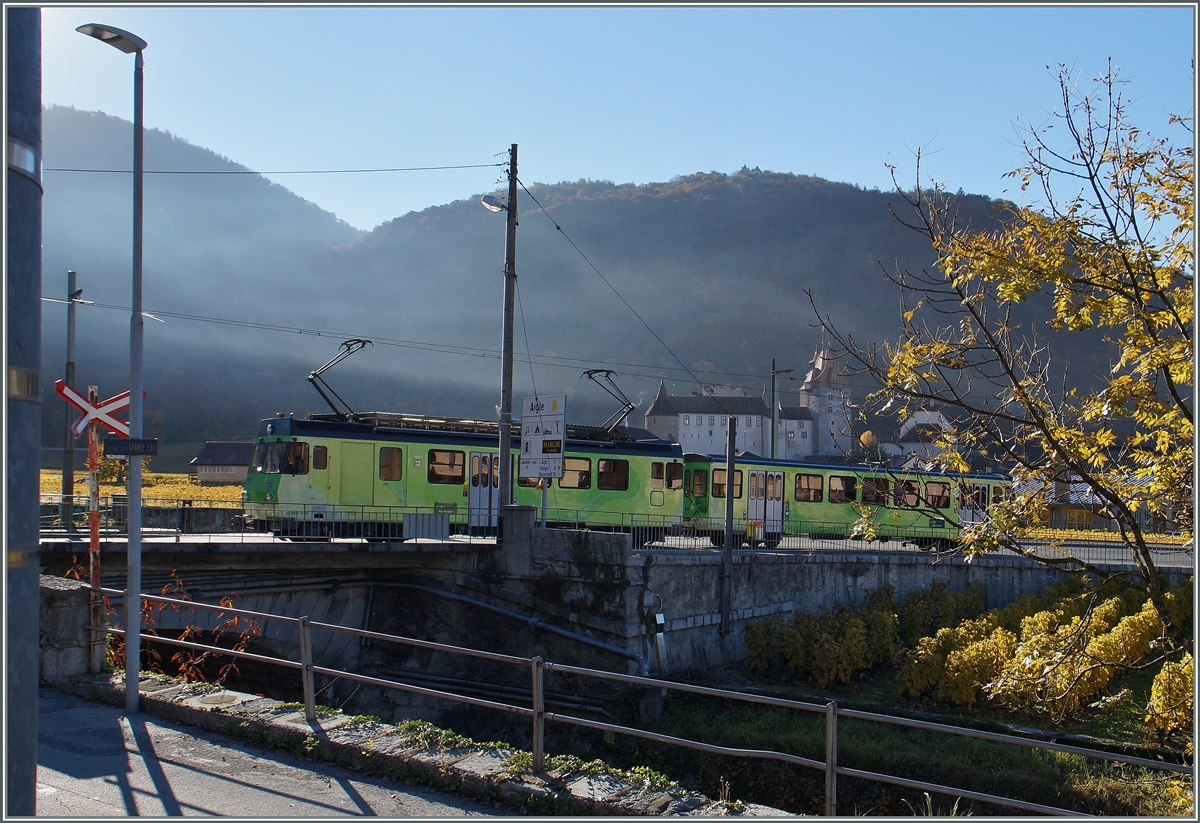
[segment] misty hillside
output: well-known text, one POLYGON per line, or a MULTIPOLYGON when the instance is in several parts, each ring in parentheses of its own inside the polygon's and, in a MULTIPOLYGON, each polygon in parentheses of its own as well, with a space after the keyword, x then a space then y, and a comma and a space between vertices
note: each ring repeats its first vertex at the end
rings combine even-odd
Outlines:
MULTIPOLYGON (((232 325, 170 317, 146 323, 146 434, 164 439, 156 469, 182 466, 205 439, 251 435, 262 415, 326 409, 304 377, 335 354, 342 339, 362 336, 376 343, 325 375, 340 395, 357 410, 384 409, 494 419, 498 395, 505 216, 484 210, 476 197, 403 215, 364 234, 287 190, 254 175, 147 175, 145 202, 145 309, 238 321, 232 325)), ((572 420, 596 423, 616 409, 613 400, 579 376, 585 368, 606 366, 617 371, 617 383, 644 410, 663 376, 676 394, 697 388, 655 334, 701 379, 764 390, 771 359, 802 376, 821 338, 805 289, 811 289, 821 311, 858 337, 880 340, 896 333, 898 296, 880 274, 880 265, 919 268, 933 259, 917 234, 897 224, 888 208, 898 196, 810 177, 745 169, 735 175, 697 174, 640 186, 598 182, 527 184, 544 211, 522 191, 519 199, 517 351, 533 354, 533 370, 519 355, 514 376, 514 395, 568 393, 572 420), (620 292, 654 334, 614 294, 592 265, 620 292)), ((45 174, 43 295, 63 297, 68 268, 78 271, 85 300, 129 306, 131 196, 129 175, 50 172, 45 174)), ((129 169, 131 124, 113 117, 53 107, 44 114, 46 168, 129 169)), ((82 306, 78 311, 78 384, 96 383, 106 398, 128 385, 128 312, 82 306)), ((43 303, 43 346, 46 381, 44 444, 62 445, 63 404, 51 391, 64 359, 65 307, 43 303)), ((167 133, 151 131, 146 136, 147 170, 237 170, 245 168, 167 133)), ((996 219, 992 201, 968 194, 958 199, 962 214, 981 227, 996 219)))

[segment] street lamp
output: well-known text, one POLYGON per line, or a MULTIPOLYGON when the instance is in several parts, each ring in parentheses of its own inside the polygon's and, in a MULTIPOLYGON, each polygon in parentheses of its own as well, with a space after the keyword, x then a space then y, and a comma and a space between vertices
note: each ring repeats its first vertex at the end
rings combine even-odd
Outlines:
MULTIPOLYGON (((130 408, 129 435, 132 440, 143 436, 143 341, 144 323, 142 301, 144 135, 143 112, 143 51, 147 45, 146 41, 131 33, 115 27, 91 23, 77 27, 79 32, 109 44, 127 54, 134 53, 133 213, 132 307, 130 333, 130 408)), ((139 456, 131 455, 129 461, 127 578, 125 596, 125 630, 126 708, 128 715, 139 712, 141 547, 142 507, 142 462, 139 456)))
POLYGON ((515 238, 517 223, 517 144, 512 144, 510 151, 508 204, 491 195, 486 195, 480 200, 484 207, 493 212, 505 211, 507 219, 505 258, 501 392, 501 403, 499 415, 499 498, 500 508, 497 523, 498 542, 503 541, 503 509, 512 503, 512 480, 511 457, 513 351, 513 314, 516 283, 515 260, 515 238))

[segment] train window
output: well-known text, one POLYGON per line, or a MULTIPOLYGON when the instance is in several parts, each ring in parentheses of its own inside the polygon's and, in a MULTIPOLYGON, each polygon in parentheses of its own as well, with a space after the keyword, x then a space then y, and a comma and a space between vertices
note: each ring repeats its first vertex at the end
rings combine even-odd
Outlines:
POLYGON ((308 474, 309 468, 309 444, 302 441, 293 441, 289 445, 286 455, 286 461, 282 469, 283 473, 298 475, 308 474))
POLYGON ((823 477, 819 475, 811 475, 797 474, 795 480, 795 488, 794 499, 799 502, 823 502, 823 477))
POLYGON ((703 469, 697 469, 692 474, 691 488, 693 497, 700 498, 706 497, 708 494, 707 482, 708 484, 708 471, 703 469))
POLYGON ((602 459, 598 461, 598 488, 602 490, 618 490, 623 491, 629 489, 629 464, 627 460, 602 459))
POLYGON ((529 488, 540 488, 540 478, 522 477, 518 477, 518 486, 529 488))
POLYGON ((429 450, 428 454, 427 477, 428 482, 432 484, 462 484, 465 479, 465 456, 463 452, 457 451, 429 450))
POLYGON ((969 487, 970 501, 971 506, 981 511, 986 509, 989 504, 989 486, 981 484, 976 484, 969 487))
POLYGON ((856 478, 852 476, 831 476, 829 479, 829 503, 845 503, 854 502, 856 498, 856 478))
POLYGON ((914 480, 898 480, 894 488, 894 503, 896 507, 917 508, 920 502, 919 482, 914 480))
POLYGON ((587 458, 574 458, 566 457, 564 461, 564 473, 558 482, 560 488, 587 489, 591 487, 591 460, 587 458))
MULTIPOLYGON (((712 491, 713 497, 724 498, 726 486, 726 475, 727 473, 725 469, 714 469, 712 473, 713 475, 713 482, 712 491)), ((735 470, 734 475, 734 499, 741 499, 742 495, 742 485, 743 475, 742 470, 735 470)))
POLYGON ((682 488, 683 478, 683 467, 681 463, 672 462, 666 465, 666 485, 668 489, 675 490, 682 488))
POLYGON ((941 482, 926 482, 926 495, 929 505, 934 508, 942 509, 950 507, 950 487, 949 483, 941 482))
POLYGON ((885 478, 869 477, 862 480, 862 497, 861 502, 865 504, 882 505, 887 505, 889 481, 885 478))
POLYGON ((326 446, 313 446, 312 468, 315 470, 323 470, 327 469, 328 461, 328 450, 326 446))
POLYGON ((481 463, 479 454, 472 454, 470 464, 470 485, 474 488, 480 487, 480 475, 481 463))
POLYGON ((403 453, 401 448, 393 447, 379 447, 379 479, 386 481, 397 481, 402 479, 403 473, 403 453))
POLYGON ((273 442, 260 442, 256 444, 249 471, 253 473, 262 473, 277 474, 281 472, 281 467, 285 461, 289 446, 287 442, 277 441, 273 442))
POLYGON ((1010 490, 1008 487, 1001 485, 992 487, 992 502, 996 505, 1000 504, 1006 500, 1010 495, 1010 490))
POLYGON ((663 488, 665 484, 665 479, 664 464, 661 462, 651 462, 651 488, 663 488))

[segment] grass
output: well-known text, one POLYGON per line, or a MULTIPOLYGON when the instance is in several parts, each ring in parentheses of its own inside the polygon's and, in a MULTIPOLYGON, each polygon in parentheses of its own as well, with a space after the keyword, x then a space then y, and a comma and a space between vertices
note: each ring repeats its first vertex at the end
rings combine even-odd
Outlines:
MULTIPOLYGON (((1191 783, 1169 774, 1110 765, 1088 758, 845 718, 839 720, 839 765, 1096 814, 1117 815, 1179 815, 1191 813, 1191 783)), ((609 759, 637 763, 669 773, 711 794, 721 793, 725 781, 737 797, 802 813, 820 814, 824 805, 824 771, 762 759, 729 758, 620 737, 607 745, 609 759)), ((667 699, 664 714, 648 727, 654 731, 723 746, 781 751, 824 761, 824 716, 820 714, 750 705, 692 695, 675 695, 667 699)), ((839 778, 839 810, 870 809, 876 814, 904 815, 928 805, 923 793, 871 781, 839 778)), ((1012 814, 1012 809, 961 801, 957 814, 1012 814)), ((953 808, 953 796, 935 797, 935 808, 953 808)))
MULTIPOLYGON (((153 506, 156 500, 189 500, 208 504, 221 503, 241 503, 242 486, 202 486, 191 482, 186 474, 174 474, 147 472, 143 478, 143 498, 148 506, 153 506)), ((40 493, 45 494, 61 494, 62 470, 42 469, 40 475, 40 493)), ((101 483, 99 492, 102 497, 127 494, 126 486, 109 483, 101 483)), ((76 471, 74 493, 80 495, 88 495, 87 471, 76 471)))

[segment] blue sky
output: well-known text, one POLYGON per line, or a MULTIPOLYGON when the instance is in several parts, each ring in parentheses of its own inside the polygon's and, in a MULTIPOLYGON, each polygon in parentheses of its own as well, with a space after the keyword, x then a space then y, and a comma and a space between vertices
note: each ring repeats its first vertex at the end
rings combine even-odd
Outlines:
MULTIPOLYGON (((923 147, 926 172, 953 188, 994 196, 1014 195, 1003 175, 1021 161, 1014 122, 1041 124, 1057 101, 1056 64, 1072 65, 1084 84, 1103 72, 1110 57, 1129 84, 1133 117, 1145 130, 1165 134, 1168 113, 1191 111, 1194 95, 1195 15, 1190 5, 1038 7, 490 8, 215 8, 63 7, 43 10, 43 101, 131 118, 132 58, 73 30, 84 22, 101 22, 128 29, 146 39, 146 122, 258 170, 403 167, 498 162, 510 142, 520 144, 520 176, 526 184, 587 178, 646 184, 700 171, 732 172, 745 165, 883 188, 890 185, 885 163, 897 164, 907 185, 912 182, 912 149, 923 147)), ((271 178, 360 228, 492 189, 497 170, 475 170, 352 175, 276 176, 271 178)))

